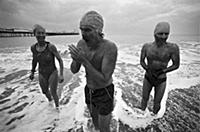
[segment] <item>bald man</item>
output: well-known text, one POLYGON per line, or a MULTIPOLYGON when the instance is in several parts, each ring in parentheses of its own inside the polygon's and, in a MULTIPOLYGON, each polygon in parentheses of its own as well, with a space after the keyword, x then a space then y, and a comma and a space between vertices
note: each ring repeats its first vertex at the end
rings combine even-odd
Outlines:
POLYGON ((111 113, 113 109, 114 88, 112 75, 114 71, 116 63, 117 57, 117 49, 116 44, 104 38, 104 36, 102 32, 103 28, 103 18, 98 12, 94 11, 88 11, 82 18, 80 22, 80 28, 82 36, 82 39, 78 42, 77 46, 71 45, 69 47, 70 53, 73 60, 71 64, 71 70, 73 73, 77 73, 82 65, 85 69, 86 75, 86 80, 87 82, 85 88, 85 101, 89 109, 95 128, 101 132, 111 132, 109 127, 111 119, 111 113))
POLYGON ((167 78, 166 73, 173 71, 179 68, 180 62, 179 52, 179 48, 176 44, 167 42, 168 37, 170 32, 170 27, 169 23, 165 22, 161 22, 156 25, 154 32, 154 35, 155 41, 151 43, 147 43, 143 45, 141 52, 140 61, 141 66, 146 70, 143 82, 143 89, 142 96, 141 109, 145 114, 145 111, 149 97, 151 91, 153 86, 155 88, 154 101, 153 111, 153 115, 155 115, 159 112, 160 108, 160 104, 165 91, 167 78), (173 61, 172 65, 168 67, 168 64, 171 59, 173 61), (145 63, 145 59, 147 60, 145 63))

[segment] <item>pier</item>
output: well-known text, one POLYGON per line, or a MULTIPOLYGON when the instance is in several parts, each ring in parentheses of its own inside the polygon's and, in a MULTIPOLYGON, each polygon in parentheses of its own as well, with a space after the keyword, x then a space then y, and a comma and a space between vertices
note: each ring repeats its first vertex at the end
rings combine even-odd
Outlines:
MULTIPOLYGON (((34 37, 34 35, 32 31, 27 29, 23 29, 13 28, 10 29, 0 28, 0 37, 34 37)), ((72 31, 74 32, 46 32, 46 35, 49 36, 65 35, 79 35, 79 33, 77 32, 72 31)))

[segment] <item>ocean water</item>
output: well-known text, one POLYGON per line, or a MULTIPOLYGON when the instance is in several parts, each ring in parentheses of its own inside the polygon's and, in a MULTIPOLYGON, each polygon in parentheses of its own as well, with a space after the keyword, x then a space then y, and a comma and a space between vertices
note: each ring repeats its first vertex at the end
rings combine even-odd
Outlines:
MULTIPOLYGON (((91 120, 86 106, 84 102, 84 93, 85 77, 84 70, 82 67, 80 73, 73 75, 69 70, 71 59, 68 53, 68 44, 76 44, 80 37, 81 36, 63 36, 59 37, 55 36, 53 37, 47 37, 47 41, 55 44, 63 59, 65 70, 65 82, 59 85, 58 93, 59 93, 61 107, 59 112, 49 105, 46 99, 42 94, 38 82, 38 74, 36 71, 36 76, 34 81, 30 81, 28 77, 30 73, 32 55, 30 51, 30 46, 36 42, 35 38, 0 38, 0 118, 0 132, 26 132, 27 130, 31 132, 44 132, 79 131, 90 132, 92 127, 91 120)), ((140 100, 141 98, 141 91, 144 72, 139 63, 140 53, 142 46, 145 42, 150 42, 153 40, 152 36, 138 36, 126 37, 108 36, 109 39, 114 40, 118 47, 118 58, 116 68, 113 77, 114 77, 115 91, 115 108, 113 112, 112 129, 113 132, 119 131, 119 121, 133 129, 147 126, 149 124, 156 118, 162 118, 165 112, 168 92, 177 88, 182 89, 189 88, 200 83, 200 42, 198 36, 174 36, 172 35, 168 41, 178 43, 180 50, 181 65, 179 69, 168 74, 167 86, 165 94, 162 100, 162 105, 157 117, 152 117, 149 115, 145 118, 141 118, 132 102, 133 96, 140 100)), ((153 89, 151 94, 153 98, 153 89)), ((147 114, 151 114, 149 110, 147 114)), ((56 65, 59 66, 57 61, 56 65)), ((172 61, 168 64, 171 65, 172 61)))

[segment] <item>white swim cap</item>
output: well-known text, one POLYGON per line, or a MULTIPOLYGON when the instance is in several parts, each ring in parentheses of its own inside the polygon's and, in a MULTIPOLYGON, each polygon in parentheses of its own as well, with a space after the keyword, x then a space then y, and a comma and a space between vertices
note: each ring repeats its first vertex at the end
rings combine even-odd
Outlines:
POLYGON ((159 22, 156 26, 154 31, 154 35, 158 33, 170 33, 170 26, 168 22, 159 22))
POLYGON ((90 11, 86 13, 82 18, 80 22, 80 27, 83 26, 90 26, 97 30, 98 32, 102 32, 104 24, 103 19, 101 15, 95 11, 90 11))

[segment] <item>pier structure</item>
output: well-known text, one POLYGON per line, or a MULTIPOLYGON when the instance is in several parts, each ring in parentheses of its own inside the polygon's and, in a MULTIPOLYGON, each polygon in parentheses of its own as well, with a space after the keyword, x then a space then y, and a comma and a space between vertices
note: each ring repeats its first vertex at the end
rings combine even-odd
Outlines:
MULTIPOLYGON (((32 31, 27 29, 11 28, 10 29, 4 28, 0 28, 0 37, 33 37, 34 35, 32 31)), ((79 33, 74 31, 72 32, 46 32, 46 35, 49 36, 65 35, 79 35, 79 33)))

